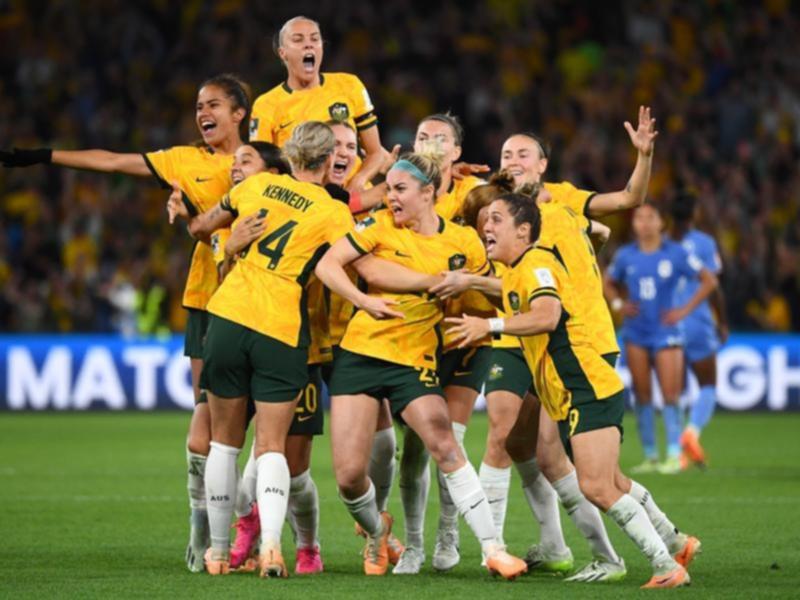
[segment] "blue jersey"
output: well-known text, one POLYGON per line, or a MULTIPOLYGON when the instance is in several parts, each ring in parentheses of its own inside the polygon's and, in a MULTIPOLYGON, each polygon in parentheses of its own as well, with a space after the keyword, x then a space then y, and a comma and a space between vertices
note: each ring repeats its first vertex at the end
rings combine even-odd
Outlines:
MULTIPOLYGON (((695 229, 690 229, 683 239, 677 240, 688 253, 697 257, 705 268, 715 274, 720 274, 722 266, 721 260, 716 243, 712 237, 695 229)), ((714 321, 708 300, 704 300, 685 320, 687 326, 696 324, 714 328, 714 321)), ((676 300, 677 306, 683 306, 695 295, 699 287, 699 280, 695 277, 687 277, 681 279, 676 292, 676 300)))
POLYGON ((683 344, 683 330, 681 325, 666 326, 662 321, 665 312, 682 305, 676 302, 676 291, 682 279, 696 279, 702 268, 700 261, 675 242, 663 237, 660 247, 652 253, 643 253, 636 243, 627 244, 618 250, 608 270, 611 279, 627 287, 629 301, 638 304, 639 312, 636 317, 626 317, 622 330, 623 340, 653 349, 683 344))

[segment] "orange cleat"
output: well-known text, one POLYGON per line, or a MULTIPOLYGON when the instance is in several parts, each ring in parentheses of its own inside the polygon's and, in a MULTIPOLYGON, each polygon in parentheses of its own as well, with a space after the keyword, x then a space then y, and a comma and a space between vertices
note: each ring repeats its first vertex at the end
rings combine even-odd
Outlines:
POLYGON ((683 566, 677 564, 676 568, 662 575, 655 575, 645 584, 641 586, 641 589, 657 589, 661 588, 665 589, 682 587, 690 585, 691 581, 689 574, 683 566))
POLYGON ((698 434, 692 428, 686 428, 683 432, 680 439, 680 444, 684 454, 693 463, 702 468, 706 467, 706 459, 705 452, 700 443, 698 434))
POLYGON ((393 534, 390 535, 387 541, 388 547, 388 555, 390 564, 395 565, 400 561, 400 557, 405 549, 404 544, 393 534))
POLYGON ((685 568, 687 569, 697 554, 701 553, 702 546, 700 540, 693 536, 687 536, 686 542, 683 546, 674 556, 675 561, 685 568))
POLYGON ((366 575, 382 576, 387 572, 389 564, 389 559, 388 540, 391 534, 391 530, 393 522, 391 515, 387 512, 381 512, 382 525, 380 533, 374 537, 366 535, 367 543, 364 549, 364 571, 366 575))
POLYGON ((498 575, 509 581, 528 571, 528 568, 524 560, 511 555, 505 551, 504 547, 500 546, 495 550, 488 552, 485 558, 485 565, 492 575, 498 575))
POLYGON ((288 570, 279 548, 262 545, 260 549, 259 556, 260 577, 265 578, 288 578, 288 570))
POLYGON ((206 571, 212 576, 221 575, 227 575, 230 570, 230 556, 228 552, 216 550, 212 548, 208 548, 204 556, 204 562, 206 571))

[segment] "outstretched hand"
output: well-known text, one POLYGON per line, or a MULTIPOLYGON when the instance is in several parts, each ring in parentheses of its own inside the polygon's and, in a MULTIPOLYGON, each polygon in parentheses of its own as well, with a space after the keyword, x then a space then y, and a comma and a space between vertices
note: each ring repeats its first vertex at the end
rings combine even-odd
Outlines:
POLYGON ((3 166, 8 168, 17 167, 26 167, 39 164, 50 164, 52 161, 52 150, 48 148, 32 149, 24 149, 14 148, 10 151, 4 150, 0 150, 0 162, 3 166))
POLYGON ((168 199, 167 206, 167 210, 170 224, 174 223, 176 217, 181 217, 188 220, 189 213, 183 201, 183 193, 177 181, 172 181, 172 191, 168 199))
POLYGON ((626 121, 624 124, 625 128, 629 135, 632 143, 637 150, 643 155, 648 156, 652 154, 654 146, 654 141, 659 132, 655 130, 656 119, 651 118, 650 107, 640 106, 639 111, 639 118, 637 130, 634 130, 630 122, 626 121))
POLYGON ((469 316, 463 313, 462 317, 450 317, 445 319, 444 322, 452 326, 447 330, 449 335, 452 335, 454 340, 459 342, 458 349, 463 348, 474 342, 482 339, 491 334, 490 330, 489 321, 484 318, 469 316))

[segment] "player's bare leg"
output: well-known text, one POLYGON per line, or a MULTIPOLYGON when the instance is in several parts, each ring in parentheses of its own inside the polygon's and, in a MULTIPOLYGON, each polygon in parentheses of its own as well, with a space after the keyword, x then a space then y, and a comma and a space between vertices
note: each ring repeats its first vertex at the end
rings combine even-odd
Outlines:
POLYGON ((186 561, 188 569, 193 572, 202 572, 204 568, 204 556, 210 542, 204 478, 211 437, 210 430, 210 418, 207 402, 199 402, 204 395, 199 386, 199 381, 203 363, 201 359, 191 358, 191 372, 195 403, 188 431, 186 450, 187 472, 187 486, 190 509, 190 534, 186 552, 186 561))
POLYGON ((631 469, 632 473, 640 474, 657 472, 659 462, 659 453, 656 445, 655 430, 655 410, 652 403, 651 374, 651 360, 648 350, 640 346, 628 343, 625 348, 627 365, 631 374, 633 392, 635 399, 635 410, 637 422, 637 427, 644 454, 644 462, 631 469))

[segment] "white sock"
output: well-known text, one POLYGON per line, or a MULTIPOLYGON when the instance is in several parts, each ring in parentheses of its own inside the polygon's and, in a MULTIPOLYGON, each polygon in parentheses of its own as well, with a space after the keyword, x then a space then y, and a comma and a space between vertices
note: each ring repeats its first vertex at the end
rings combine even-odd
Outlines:
POLYGON ((257 497, 261 530, 261 541, 263 545, 280 547, 281 532, 286 515, 290 489, 290 474, 288 464, 284 455, 277 452, 268 452, 263 454, 256 459, 257 479, 257 497))
POLYGON ((373 537, 379 535, 382 525, 382 521, 377 507, 375 489, 374 484, 370 481, 368 490, 365 494, 358 498, 351 500, 340 496, 354 520, 358 523, 367 534, 373 537))
POLYGON ((523 491, 532 512, 540 525, 540 544, 548 549, 560 554, 568 551, 561 526, 557 495, 553 488, 540 471, 535 457, 523 462, 514 462, 517 470, 521 476, 523 491))
POLYGON ((238 484, 235 511, 236 516, 240 518, 249 515, 252 511, 252 507, 256 500, 256 486, 257 478, 256 463, 254 455, 254 445, 251 450, 238 484))
POLYGON ((480 542, 482 551, 486 553, 490 548, 501 543, 494 525, 486 495, 482 488, 477 474, 471 463, 467 462, 464 466, 450 473, 444 474, 452 498, 459 511, 480 542))
MULTIPOLYGON (((440 506, 439 525, 439 529, 456 528, 458 521, 458 510, 450 495, 446 481, 443 473, 437 467, 437 478, 438 482, 440 506)), ((467 426, 453 421, 452 426, 454 436, 465 458, 468 459, 463 443, 467 426)))
POLYGON ((310 469, 291 479, 288 509, 290 523, 295 534, 297 549, 318 547, 319 510, 319 500, 317 488, 311 476, 310 469))
POLYGON ((629 537, 650 561, 652 567, 657 570, 674 562, 666 546, 650 521, 644 508, 630 495, 624 494, 608 511, 608 515, 622 528, 629 537))
POLYGON ((425 513, 430 485, 429 455, 420 439, 411 429, 407 429, 404 438, 404 446, 400 464, 400 480, 399 484, 405 520, 406 545, 422 550, 424 546, 424 529, 425 513))
POLYGON ((237 482, 238 474, 236 464, 240 449, 212 441, 209 455, 206 462, 205 481, 207 507, 210 531, 211 546, 216 550, 228 552, 230 543, 230 529, 236 495, 237 482))
POLYGON ((587 500, 580 490, 576 471, 572 470, 570 474, 552 484, 567 513, 589 543, 594 557, 602 558, 610 562, 619 563, 620 559, 610 542, 599 510, 587 500))
POLYGON ((495 528, 501 540, 503 539, 504 524, 506 515, 511 475, 511 467, 496 468, 482 462, 479 469, 479 478, 483 489, 487 497, 492 515, 495 528))
POLYGON ((396 439, 394 425, 386 429, 377 431, 374 437, 368 470, 368 476, 372 480, 376 490, 376 500, 380 512, 386 511, 396 468, 395 454, 396 450, 396 439))
POLYGON ((667 546, 670 552, 674 554, 680 550, 679 530, 675 526, 660 509, 654 501, 649 491, 641 485, 635 481, 631 480, 631 488, 628 494, 644 508, 649 519, 655 528, 661 538, 667 546))

